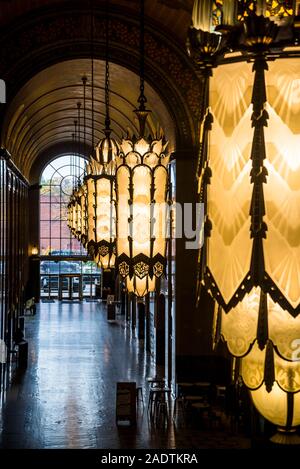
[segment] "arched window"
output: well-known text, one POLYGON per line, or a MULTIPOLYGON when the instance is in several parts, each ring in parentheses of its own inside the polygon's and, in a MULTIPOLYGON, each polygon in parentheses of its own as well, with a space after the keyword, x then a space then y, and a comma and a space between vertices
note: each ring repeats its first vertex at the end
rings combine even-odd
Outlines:
POLYGON ((78 177, 82 177, 84 171, 85 159, 68 155, 59 157, 47 165, 42 174, 41 180, 40 201, 40 251, 41 255, 85 255, 86 251, 78 241, 71 235, 67 225, 67 206, 74 186, 78 177))
POLYGON ((100 277, 100 270, 92 260, 80 243, 72 236, 67 225, 67 206, 74 186, 80 177, 82 181, 85 164, 85 159, 70 155, 61 156, 49 163, 42 173, 40 195, 40 253, 41 257, 40 268, 41 296, 43 300, 52 299, 68 300, 99 297, 100 277))

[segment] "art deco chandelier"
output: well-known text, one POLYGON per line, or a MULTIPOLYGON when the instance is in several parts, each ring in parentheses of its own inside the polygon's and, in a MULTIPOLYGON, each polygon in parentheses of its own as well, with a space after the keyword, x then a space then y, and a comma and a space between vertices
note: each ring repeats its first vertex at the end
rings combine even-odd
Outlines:
POLYGON ((167 143, 161 131, 157 136, 146 136, 147 120, 150 111, 146 109, 146 99, 144 89, 144 0, 141 0, 141 24, 140 53, 141 61, 139 107, 135 112, 139 125, 139 135, 128 134, 119 145, 111 136, 109 109, 109 68, 108 45, 108 17, 106 21, 106 71, 105 92, 106 116, 104 132, 105 136, 96 147, 87 166, 87 174, 83 186, 78 189, 69 204, 69 225, 73 234, 77 234, 86 245, 89 253, 97 264, 105 269, 114 267, 116 261, 117 271, 126 282, 127 290, 141 297, 156 289, 156 280, 166 273, 167 216, 168 212, 168 166, 169 159, 165 152, 167 143), (80 227, 86 226, 84 236, 78 230, 78 217, 80 221, 80 227), (81 219, 84 212, 86 219, 86 223, 81 219))
POLYGON ((198 174, 200 200, 205 204, 204 243, 200 257, 199 291, 205 287, 216 301, 215 342, 222 338, 235 358, 236 374, 241 376, 245 385, 249 388, 255 406, 264 417, 278 426, 280 432, 274 437, 274 441, 286 441, 286 435, 292 442, 296 426, 300 424, 300 365, 299 360, 300 316, 300 211, 300 162, 299 158, 300 130, 298 115, 300 108, 299 92, 300 88, 299 34, 297 11, 298 2, 262 1, 201 1, 194 2, 193 24, 188 33, 188 53, 202 74, 203 86, 203 101, 198 174))

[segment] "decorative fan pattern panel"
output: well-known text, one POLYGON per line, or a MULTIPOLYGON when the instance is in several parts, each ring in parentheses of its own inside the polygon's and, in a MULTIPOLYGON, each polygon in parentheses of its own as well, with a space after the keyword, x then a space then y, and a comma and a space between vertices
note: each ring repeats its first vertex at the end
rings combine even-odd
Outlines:
MULTIPOLYGON (((254 130, 251 125, 252 108, 251 97, 254 76, 250 63, 224 65, 216 70, 211 81, 210 92, 211 111, 213 118, 209 149, 209 165, 212 173, 211 183, 208 187, 208 215, 212 225, 211 233, 208 242, 208 272, 210 276, 210 288, 219 293, 219 302, 226 311, 230 310, 254 285, 251 269, 251 258, 253 250, 253 241, 250 230, 251 216, 251 202, 254 186, 251 179, 252 161, 250 157, 254 130)), ((267 115, 267 124, 264 128, 266 156, 264 163, 266 174, 263 186, 264 213, 263 221, 266 225, 266 236, 263 240, 263 254, 265 273, 264 291, 268 293, 294 316, 298 314, 300 307, 300 163, 298 151, 300 147, 300 122, 298 118, 300 110, 300 65, 298 59, 281 59, 269 64, 269 69, 266 73, 266 87, 267 101, 265 108, 267 115)))
POLYGON ((212 171, 212 177, 211 184, 208 188, 208 206, 209 216, 212 223, 211 237, 209 239, 209 247, 208 266, 225 302, 228 303, 249 271, 252 242, 250 238, 250 223, 249 212, 252 190, 250 179, 251 163, 249 157, 252 137, 251 124, 251 93, 252 79, 251 66, 247 64, 225 66, 216 70, 211 81, 211 110, 214 120, 210 137, 210 143, 209 164, 212 171))

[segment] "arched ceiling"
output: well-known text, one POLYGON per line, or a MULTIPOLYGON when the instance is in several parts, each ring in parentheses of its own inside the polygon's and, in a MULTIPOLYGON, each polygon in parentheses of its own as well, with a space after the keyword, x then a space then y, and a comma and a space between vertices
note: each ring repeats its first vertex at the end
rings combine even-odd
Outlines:
MULTIPOLYGON (((24 85, 8 106, 2 131, 2 144, 7 148, 16 164, 26 177, 29 178, 31 168, 41 153, 55 145, 71 142, 75 127, 74 122, 78 117, 77 103, 81 101, 83 109, 83 91, 82 76, 87 76, 86 107, 86 143, 92 146, 91 60, 85 59, 78 59, 58 63, 40 72, 24 85)), ((110 64, 110 101, 111 127, 115 138, 119 139, 126 134, 127 130, 136 130, 137 122, 133 111, 136 107, 137 99, 139 92, 139 78, 136 74, 125 68, 115 64, 110 64)), ((148 99, 148 106, 151 110, 148 131, 155 131, 161 127, 170 143, 169 150, 174 150, 175 133, 173 122, 164 104, 156 92, 146 83, 146 95, 148 99)), ((94 60, 94 116, 95 144, 103 135, 105 107, 104 102, 104 82, 105 62, 98 60, 94 60)), ((81 125, 81 139, 83 139, 83 126, 81 125)), ((81 123, 83 123, 83 111, 81 111, 81 123)))

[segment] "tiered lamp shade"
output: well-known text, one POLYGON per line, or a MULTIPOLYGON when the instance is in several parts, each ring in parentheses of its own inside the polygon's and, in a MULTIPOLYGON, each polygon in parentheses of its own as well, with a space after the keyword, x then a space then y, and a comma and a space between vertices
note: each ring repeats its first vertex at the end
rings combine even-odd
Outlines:
POLYGON ((70 197, 70 201, 68 205, 68 226, 73 236, 75 236, 77 225, 77 216, 76 211, 77 205, 75 189, 74 189, 70 197))
POLYGON ((202 253, 203 273, 203 282, 217 301, 215 339, 223 337, 231 354, 240 359, 240 373, 246 386, 250 389, 254 404, 263 416, 280 427, 291 429, 300 424, 300 251, 300 122, 298 117, 300 109, 300 64, 298 59, 281 59, 268 63, 261 57, 256 60, 251 74, 251 63, 243 63, 222 65, 216 69, 210 82, 210 105, 205 120, 210 122, 208 159, 203 165, 199 181, 200 192, 207 192, 207 210, 205 224, 211 229, 202 253))
POLYGON ((82 185, 74 189, 69 201, 67 209, 67 224, 73 236, 81 242, 85 247, 87 240, 87 234, 86 205, 87 191, 87 187, 84 182, 82 185))
POLYGON ((76 213, 76 229, 75 236, 77 240, 81 241, 82 226, 82 222, 81 203, 82 188, 81 186, 77 188, 75 198, 76 196, 76 208, 77 206, 76 213))
POLYGON ((77 189, 75 189, 72 196, 73 201, 72 202, 72 208, 73 212, 72 219, 72 228, 71 230, 74 237, 76 237, 78 220, 78 206, 77 189))
POLYGON ((72 214, 73 216, 72 206, 71 197, 67 207, 67 225, 70 231, 71 231, 72 227, 72 214))
POLYGON ((118 147, 114 140, 109 138, 104 138, 96 148, 95 155, 97 159, 91 158, 90 162, 87 166, 87 176, 85 180, 87 188, 87 247, 90 254, 98 265, 104 269, 109 269, 114 267, 115 261, 116 214, 115 201, 116 200, 114 183, 115 175, 115 158, 118 153, 118 147))
POLYGON ((213 15, 214 7, 216 6, 216 2, 213 0, 200 0, 194 2, 192 14, 192 23, 194 28, 201 31, 206 32, 210 32, 213 27, 213 15))
POLYGON ((80 212, 81 216, 80 221, 80 237, 79 239, 83 246, 86 247, 87 241, 87 185, 85 181, 81 186, 79 190, 80 208, 80 212))
POLYGON ((120 154, 116 161, 117 168, 116 173, 117 203, 117 238, 118 270, 120 275, 126 279, 128 291, 132 292, 141 297, 150 292, 155 290, 156 279, 160 278, 165 272, 165 266, 167 222, 168 164, 169 159, 165 154, 166 144, 163 138, 153 139, 138 138, 134 137, 122 140, 120 154))

